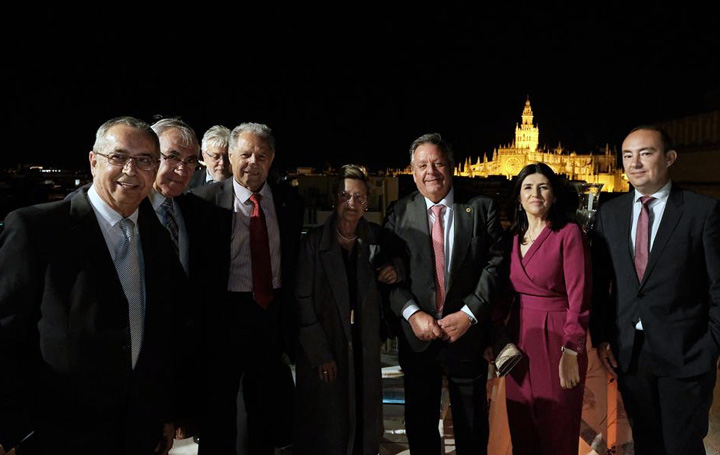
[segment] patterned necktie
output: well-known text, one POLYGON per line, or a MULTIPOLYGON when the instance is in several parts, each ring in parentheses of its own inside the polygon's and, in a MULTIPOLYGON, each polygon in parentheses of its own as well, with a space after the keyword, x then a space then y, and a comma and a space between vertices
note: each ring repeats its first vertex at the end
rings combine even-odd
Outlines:
POLYGON ((648 262, 650 241, 649 218, 649 209, 648 204, 656 198, 649 196, 643 196, 640 198, 641 206, 641 210, 638 218, 635 241, 635 254, 634 263, 639 282, 642 282, 643 276, 648 262))
POLYGON ((179 230, 175 213, 173 202, 173 200, 169 198, 166 198, 162 205, 165 212, 165 226, 169 232, 171 239, 173 243, 176 254, 179 254, 179 230))
POLYGON ((132 359, 132 365, 134 369, 139 354, 143 339, 144 317, 143 289, 134 225, 133 220, 125 218, 119 221, 119 226, 125 237, 116 250, 115 261, 115 266, 124 292, 128 301, 132 359))
POLYGON ((445 297, 445 263, 444 240, 444 231, 442 223, 442 215, 446 205, 439 204, 431 207, 434 217, 434 222, 432 226, 432 233, 431 233, 433 249, 435 260, 435 278, 437 286, 435 295, 436 297, 436 305, 437 313, 440 317, 442 313, 445 297))
POLYGON ((256 302, 263 308, 267 308, 273 299, 272 272, 269 239, 265 215, 260 205, 261 195, 255 193, 250 197, 250 201, 254 204, 251 214, 249 227, 252 270, 253 292, 253 296, 256 302))

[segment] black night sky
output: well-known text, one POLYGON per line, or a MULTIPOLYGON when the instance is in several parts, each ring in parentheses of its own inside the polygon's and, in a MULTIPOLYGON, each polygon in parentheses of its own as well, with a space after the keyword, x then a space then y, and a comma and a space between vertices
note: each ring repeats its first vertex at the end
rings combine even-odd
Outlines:
POLYGON ((242 6, 231 10, 199 4, 190 9, 173 4, 151 10, 136 3, 114 4, 105 11, 28 5, 2 18, 4 153, 0 154, 0 166, 15 166, 18 162, 84 168, 97 126, 116 115, 133 115, 152 122, 153 115, 180 116, 201 134, 218 122, 231 128, 243 121, 265 122, 274 129, 278 143, 276 163, 281 167, 338 165, 349 162, 368 165, 371 169, 406 166, 408 145, 420 134, 439 131, 454 145, 457 158, 475 156, 511 141, 526 97, 530 96, 542 144, 562 145, 583 154, 608 144, 618 146, 630 127, 719 108, 720 77, 720 19, 708 11, 653 2, 650 7, 630 6, 615 7, 599 2, 577 2, 565 7, 496 2, 508 6, 436 6, 428 9, 409 3, 404 7, 371 2, 325 6, 301 3, 296 6, 242 6))

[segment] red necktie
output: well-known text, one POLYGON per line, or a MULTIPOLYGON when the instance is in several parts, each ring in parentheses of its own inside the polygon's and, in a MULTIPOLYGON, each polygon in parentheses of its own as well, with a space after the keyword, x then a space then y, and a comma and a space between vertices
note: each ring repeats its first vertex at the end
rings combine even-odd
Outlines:
POLYGON ((445 266, 444 243, 444 231, 442 223, 442 213, 445 205, 436 205, 431 207, 435 219, 433 224, 431 233, 435 262, 436 294, 435 292, 437 314, 441 316, 445 298, 445 266))
POLYGON ((254 205, 251 215, 249 227, 252 269, 253 295, 255 301, 263 308, 267 308, 273 299, 271 258, 269 244, 269 239, 266 221, 264 213, 260 205, 261 195, 254 193, 249 199, 254 205))
POLYGON ((649 240, 649 210, 648 203, 656 198, 649 196, 642 196, 640 199, 641 205, 641 209, 638 220, 637 225, 635 241, 635 254, 634 263, 639 282, 642 281, 648 260, 650 243, 649 240))

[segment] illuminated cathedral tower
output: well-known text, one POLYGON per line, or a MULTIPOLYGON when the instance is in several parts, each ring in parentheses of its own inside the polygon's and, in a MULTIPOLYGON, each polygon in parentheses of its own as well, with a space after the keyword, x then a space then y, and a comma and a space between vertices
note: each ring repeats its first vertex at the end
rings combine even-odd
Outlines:
POLYGON ((519 150, 527 150, 534 153, 537 149, 539 141, 539 128, 533 124, 533 118, 534 118, 528 95, 522 114, 522 124, 518 126, 516 123, 515 140, 515 148, 519 150))

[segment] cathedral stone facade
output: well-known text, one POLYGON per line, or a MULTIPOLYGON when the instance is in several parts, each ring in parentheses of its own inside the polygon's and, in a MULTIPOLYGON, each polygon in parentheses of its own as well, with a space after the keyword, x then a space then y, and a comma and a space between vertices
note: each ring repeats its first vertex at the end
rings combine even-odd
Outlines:
POLYGON ((606 145, 602 154, 579 154, 565 150, 560 144, 555 148, 539 148, 539 127, 534 124, 533 111, 528 97, 523 110, 521 124, 516 125, 515 140, 510 144, 495 149, 490 160, 485 153, 473 163, 469 157, 455 168, 455 175, 469 177, 505 176, 509 179, 518 174, 525 165, 540 162, 545 163, 557 173, 565 175, 569 180, 580 180, 590 183, 603 184, 602 191, 617 192, 628 191, 629 187, 627 182, 623 177, 622 169, 617 166, 617 153, 606 145))

